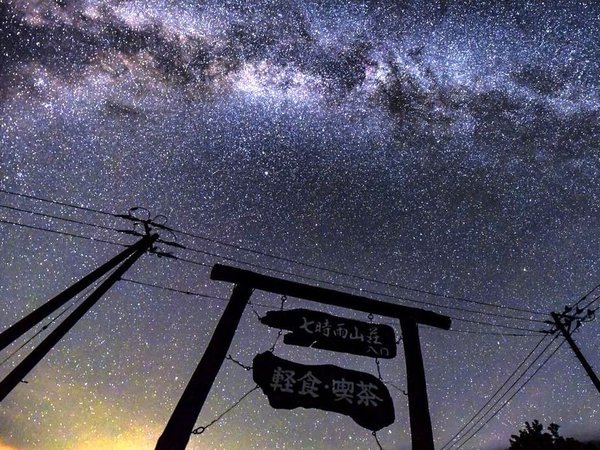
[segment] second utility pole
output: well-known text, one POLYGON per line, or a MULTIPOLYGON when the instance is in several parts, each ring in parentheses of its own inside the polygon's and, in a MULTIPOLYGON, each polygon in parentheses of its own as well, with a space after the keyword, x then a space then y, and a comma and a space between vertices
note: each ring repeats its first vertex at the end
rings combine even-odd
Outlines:
POLYGON ((559 314, 552 312, 551 315, 558 329, 563 335, 569 344, 590 378, 594 384, 600 394, 600 381, 597 375, 595 374, 593 369, 584 356, 571 336, 569 331, 564 325, 560 319, 559 314))

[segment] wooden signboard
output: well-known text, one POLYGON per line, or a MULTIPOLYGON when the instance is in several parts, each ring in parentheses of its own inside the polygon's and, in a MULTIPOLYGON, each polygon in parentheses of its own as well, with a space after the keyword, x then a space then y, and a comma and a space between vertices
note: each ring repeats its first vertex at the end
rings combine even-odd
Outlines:
POLYGON ((351 417, 357 424, 372 431, 376 431, 392 424, 395 419, 393 403, 388 390, 382 382, 372 375, 331 365, 304 365, 285 360, 275 356, 272 352, 264 352, 256 356, 253 361, 253 379, 267 396, 271 407, 279 409, 293 409, 298 407, 313 408, 340 413, 351 417))
POLYGON ((394 330, 390 325, 376 324, 338 317, 325 313, 304 309, 294 309, 281 311, 269 311, 261 320, 262 324, 291 331, 284 336, 284 343, 294 345, 328 350, 378 358, 394 358, 396 354, 396 342, 394 330))

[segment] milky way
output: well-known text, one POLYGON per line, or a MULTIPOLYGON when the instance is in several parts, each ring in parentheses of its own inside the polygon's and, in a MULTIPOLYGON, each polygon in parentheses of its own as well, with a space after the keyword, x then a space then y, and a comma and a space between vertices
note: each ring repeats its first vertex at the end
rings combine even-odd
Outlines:
MULTIPOLYGON (((575 301, 600 281, 598 260, 600 141, 600 7, 594 1, 504 2, 323 2, 297 1, 221 2, 93 0, 0 1, 0 188, 119 213, 137 205, 167 216, 171 226, 228 243, 423 290, 548 313, 575 301)), ((225 304, 121 281, 4 402, 0 417, 0 441, 17 448, 152 448, 200 357, 225 304)), ((220 257, 175 249, 176 256, 206 263, 257 264, 313 279, 312 284, 381 293, 380 298, 452 315, 454 332, 422 328, 435 441, 440 448, 505 380, 540 338, 458 332, 521 334, 516 330, 464 321, 473 320, 534 330, 547 329, 544 316, 518 314, 514 320, 443 307, 450 306, 504 314, 508 312, 326 272, 185 236, 163 236, 220 257)), ((120 250, 116 247, 3 224, 1 230, 0 294, 5 306, 0 326, 5 327, 120 250)), ((221 421, 190 441, 190 448, 376 448, 374 437, 345 417, 312 410, 276 411, 256 392, 221 421)), ((464 449, 500 449, 526 420, 556 421, 567 435, 587 438, 598 432, 600 398, 566 345, 464 449)), ((208 268, 147 255, 129 278, 226 298, 231 286, 208 280, 208 268)), ((197 424, 207 424, 252 386, 251 374, 227 360, 197 424)), ((269 349, 277 333, 261 325, 248 310, 230 351, 248 365, 255 354, 269 349)), ((1 219, 129 243, 132 237, 0 208, 1 219)), ((376 374, 374 361, 315 350, 310 353, 279 344, 276 354, 304 363, 329 363, 376 374)), ((0 193, 0 203, 124 229, 127 222, 0 193)), ((397 422, 378 434, 384 448, 411 448, 406 398, 394 390, 397 422)), ((575 336, 593 365, 600 371, 597 322, 583 326, 575 336)), ((401 387, 406 383, 401 357, 381 363, 384 378, 401 387)), ((257 301, 278 308, 279 297, 258 294, 257 301)), ((367 321, 362 315, 335 309, 338 314, 367 321)), ((3 376, 16 363, 13 359, 1 367, 3 376)), ((312 306, 290 298, 290 306, 312 306)))

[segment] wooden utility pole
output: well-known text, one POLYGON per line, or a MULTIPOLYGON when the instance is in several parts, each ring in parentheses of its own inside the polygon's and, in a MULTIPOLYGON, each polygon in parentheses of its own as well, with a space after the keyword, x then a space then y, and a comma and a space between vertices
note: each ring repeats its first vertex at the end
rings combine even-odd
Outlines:
POLYGON ((252 288, 242 284, 236 284, 231 295, 229 302, 217 326, 200 362, 197 367, 173 412, 171 417, 157 443, 156 450, 183 450, 187 445, 198 417, 214 381, 224 361, 243 312, 252 293, 252 288))
POLYGON ((145 245, 145 239, 142 239, 137 242, 76 282, 72 285, 5 330, 0 335, 0 349, 1 351, 53 312, 62 306, 76 295, 96 281, 126 259, 138 249, 145 245))
POLYGON ((126 260, 93 292, 62 322, 20 363, 0 382, 0 403, 21 381, 66 334, 83 316, 122 276, 151 246, 158 238, 157 234, 142 238, 141 243, 130 257, 126 260))
POLYGON ((600 394, 600 381, 598 377, 591 366, 585 358, 583 354, 580 350, 567 329, 562 322, 559 314, 552 312, 551 315, 558 329, 563 335, 567 341, 582 365, 588 375, 594 384, 600 394))

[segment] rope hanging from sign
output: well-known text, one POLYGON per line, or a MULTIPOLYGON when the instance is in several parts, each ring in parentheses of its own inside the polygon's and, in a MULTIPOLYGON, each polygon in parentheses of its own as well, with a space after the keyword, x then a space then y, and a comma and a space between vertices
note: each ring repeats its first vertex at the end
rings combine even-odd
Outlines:
MULTIPOLYGON (((380 362, 379 358, 375 358, 375 362, 378 376, 379 380, 384 381, 381 372, 380 366, 380 362)), ((378 446, 379 450, 384 450, 379 440, 377 435, 377 431, 372 431, 372 435, 374 438, 378 446)), ((373 313, 369 313, 368 316, 369 322, 372 323, 374 318, 373 313)))
POLYGON ((261 316, 256 309, 255 310, 254 304, 251 299, 253 292, 254 294, 254 289, 251 289, 250 297, 247 303, 250 307, 252 311, 259 320, 261 319, 261 316))
MULTIPOLYGON (((283 329, 279 329, 278 332, 277 336, 275 340, 269 350, 273 353, 283 333, 283 329)), ((280 311, 284 311, 284 305, 287 299, 287 295, 283 295, 282 294, 281 299, 280 311)))
MULTIPOLYGON (((379 380, 384 381, 382 376, 380 366, 380 362, 379 358, 376 357, 375 360, 376 367, 379 380)), ((373 313, 369 313, 368 316, 369 323, 372 323, 373 321, 374 316, 373 313)))
MULTIPOLYGON (((207 425, 198 427, 192 431, 192 434, 197 435, 204 433, 206 429, 218 422, 227 414, 241 403, 246 397, 259 388, 256 384, 252 389, 246 392, 242 397, 209 423, 207 425)), ((246 365, 234 358, 229 353, 226 358, 227 359, 247 371, 253 370, 253 366, 246 365)), ((274 351, 277 344, 282 335, 283 330, 279 330, 278 334, 276 339, 270 348, 270 351, 274 351)), ((261 317, 256 310, 250 300, 248 303, 256 316, 260 321, 261 317)), ((281 298, 280 311, 283 311, 287 296, 283 295, 281 298)))
POLYGON ((254 305, 250 299, 248 302, 249 307, 250 305, 251 310, 254 314, 260 321, 261 317, 261 316, 255 308, 254 305))
MULTIPOLYGON (((378 378, 383 382, 391 386, 395 389, 401 393, 406 396, 408 396, 408 394, 406 390, 400 388, 394 384, 386 380, 382 377, 380 365, 380 360, 379 358, 375 358, 375 362, 377 370, 378 378)), ((373 314, 369 312, 368 318, 370 320, 368 321, 372 323, 373 319, 373 314)), ((397 346, 401 342, 402 338, 400 335, 396 340, 396 342, 397 346)))
POLYGON ((372 434, 378 446, 379 450, 384 450, 378 438, 377 433, 376 431, 373 431, 372 434))
POLYGON ((205 426, 201 426, 193 430, 192 434, 198 435, 204 433, 209 427, 213 425, 219 421, 227 414, 232 410, 238 406, 243 400, 253 392, 260 387, 256 384, 253 388, 248 391, 237 401, 233 404, 216 418, 205 426))
POLYGON ((252 370, 252 366, 248 366, 233 358, 231 354, 228 354, 226 358, 226 359, 231 361, 245 370, 248 371, 252 370))

